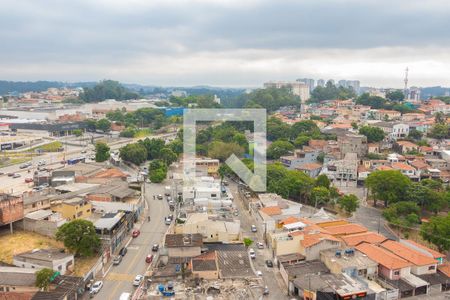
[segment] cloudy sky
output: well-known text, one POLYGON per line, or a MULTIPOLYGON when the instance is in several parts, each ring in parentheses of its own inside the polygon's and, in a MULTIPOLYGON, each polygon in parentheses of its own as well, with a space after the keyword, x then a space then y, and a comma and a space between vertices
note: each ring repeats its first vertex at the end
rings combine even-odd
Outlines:
POLYGON ((260 86, 266 80, 289 80, 302 77, 343 79, 359 79, 364 86, 401 87, 405 68, 410 67, 410 85, 426 86, 435 85, 450 86, 450 3, 446 0, 224 0, 38 0, 0 0, 0 80, 15 80, 94 81, 109 78, 131 83, 172 85, 260 86))

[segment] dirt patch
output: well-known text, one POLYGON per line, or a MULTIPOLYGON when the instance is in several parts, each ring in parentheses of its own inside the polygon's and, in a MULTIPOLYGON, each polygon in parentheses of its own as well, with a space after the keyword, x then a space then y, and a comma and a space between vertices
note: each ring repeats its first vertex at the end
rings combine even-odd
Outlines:
POLYGON ((54 248, 64 248, 63 243, 48 237, 34 233, 30 232, 19 231, 15 231, 14 234, 6 234, 0 236, 0 261, 6 262, 11 264, 13 260, 13 256, 17 254, 35 249, 54 248))

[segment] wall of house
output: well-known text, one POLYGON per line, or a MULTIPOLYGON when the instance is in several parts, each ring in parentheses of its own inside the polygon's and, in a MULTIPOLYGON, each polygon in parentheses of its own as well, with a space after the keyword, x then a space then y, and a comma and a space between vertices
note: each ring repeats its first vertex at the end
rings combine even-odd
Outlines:
POLYGON ((20 198, 14 198, 6 200, 0 201, 0 223, 6 224, 8 223, 17 221, 23 219, 24 213, 23 200, 20 198))
POLYGON ((338 248, 341 244, 338 242, 330 241, 326 240, 322 240, 321 242, 310 247, 306 248, 300 247, 300 253, 304 255, 306 258, 306 260, 310 260, 319 259, 320 257, 320 251, 325 250, 338 248))
POLYGON ((437 264, 430 264, 432 265, 419 266, 415 266, 415 265, 411 267, 411 273, 417 275, 432 274, 436 273, 437 269, 437 264), (430 268, 431 266, 431 270, 430 268))
POLYGON ((37 201, 37 202, 29 204, 24 205, 24 215, 25 215, 32 212, 43 209, 47 209, 50 208, 50 200, 46 199, 46 200, 37 201))
MULTIPOLYGON (((0 283, 0 293, 2 293, 7 291, 11 292, 9 296, 13 296, 13 294, 23 293, 32 292, 36 292, 40 290, 37 287, 33 286, 21 286, 5 285, 1 285, 0 283)), ((13 297, 9 297, 6 299, 16 299, 13 297)), ((20 299, 22 298, 17 298, 20 299)))
POLYGON ((287 240, 276 240, 275 245, 274 243, 275 249, 275 255, 278 256, 288 254, 296 253, 300 253, 300 236, 295 236, 291 239, 287 240))
POLYGON ((45 220, 34 220, 26 218, 24 218, 22 225, 23 229, 27 231, 35 232, 43 235, 48 236, 53 238, 58 228, 58 226, 60 226, 65 223, 65 221, 61 222, 53 222, 45 220))
POLYGON ((33 268, 39 270, 45 268, 49 268, 55 271, 59 271, 63 275, 67 274, 67 270, 73 270, 74 264, 74 260, 73 255, 72 257, 68 257, 64 259, 56 260, 52 262, 32 259, 20 259, 14 258, 12 263, 16 266, 24 268, 33 268))
POLYGON ((171 248, 167 248, 169 257, 195 257, 201 254, 201 248, 199 247, 169 247, 171 248))

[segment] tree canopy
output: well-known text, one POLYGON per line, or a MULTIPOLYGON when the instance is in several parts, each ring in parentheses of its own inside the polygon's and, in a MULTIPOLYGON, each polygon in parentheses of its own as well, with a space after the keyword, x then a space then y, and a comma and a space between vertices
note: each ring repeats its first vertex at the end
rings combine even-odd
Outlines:
POLYGON ((278 140, 274 142, 270 144, 270 145, 267 149, 267 157, 273 159, 278 159, 282 156, 288 154, 289 152, 294 150, 294 146, 289 142, 284 140, 278 140))
POLYGON ((65 247, 75 254, 77 256, 85 257, 89 257, 95 254, 98 250, 100 246, 100 240, 96 233, 95 228, 92 222, 87 220, 77 219, 66 223, 59 227, 56 233, 56 239, 63 242, 65 247))
POLYGON ((383 200, 386 207, 390 203, 394 203, 403 200, 406 194, 406 192, 410 184, 410 179, 404 175, 400 172, 395 170, 384 170, 382 171, 375 171, 369 174, 365 182, 366 185, 369 189, 373 198, 375 206, 377 200, 383 200))
POLYGON ((311 94, 311 98, 308 102, 319 102, 325 100, 337 100, 335 99, 343 100, 350 99, 356 97, 356 93, 352 88, 338 87, 328 80, 325 87, 318 86, 313 90, 311 94))
POLYGON ((44 268, 36 272, 36 277, 35 286, 44 291, 47 291, 49 287, 51 282, 51 278, 55 272, 54 270, 48 268, 44 268))
POLYGON ((364 126, 359 129, 359 133, 366 136, 369 143, 375 142, 379 142, 383 140, 385 136, 385 134, 383 130, 381 128, 369 126, 364 126))
POLYGON ((429 221, 422 224, 420 231, 421 236, 427 241, 431 242, 433 244, 438 247, 439 251, 444 252, 450 250, 450 212, 445 216, 440 216, 432 217, 429 221))
POLYGON ((147 151, 145 147, 145 146, 140 143, 131 143, 119 149, 120 157, 121 159, 125 161, 130 162, 136 165, 140 165, 142 163, 147 160, 147 151))
POLYGON ((349 195, 345 195, 341 197, 338 199, 338 203, 341 209, 350 214, 351 213, 355 212, 359 206, 359 201, 356 195, 351 194, 349 195))
POLYGON ((103 80, 98 83, 93 87, 85 87, 79 97, 86 102, 97 102, 102 101, 108 99, 122 100, 137 99, 139 98, 139 94, 131 91, 122 86, 119 82, 111 80, 103 80))
POLYGON ((95 157, 96 162, 103 162, 109 159, 110 155, 110 147, 105 143, 101 142, 97 142, 95 146, 95 152, 96 150, 95 157))

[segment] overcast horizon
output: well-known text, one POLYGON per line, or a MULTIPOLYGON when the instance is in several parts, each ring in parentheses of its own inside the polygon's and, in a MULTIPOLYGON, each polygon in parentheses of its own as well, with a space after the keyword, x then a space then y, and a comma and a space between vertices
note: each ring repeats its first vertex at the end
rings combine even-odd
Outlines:
POLYGON ((405 68, 409 68, 409 86, 450 86, 450 39, 447 32, 450 27, 450 3, 444 0, 417 1, 385 0, 270 1, 266 0, 210 0, 154 0, 150 1, 140 0, 123 1, 111 0, 78 0, 63 2, 54 0, 32 1, 1 0, 0 23, 0 76, 1 80, 22 81, 51 80, 68 82, 97 81, 110 78, 126 83, 161 86, 261 87, 263 82, 273 80, 294 80, 298 78, 361 80, 361 86, 402 88, 405 68))

